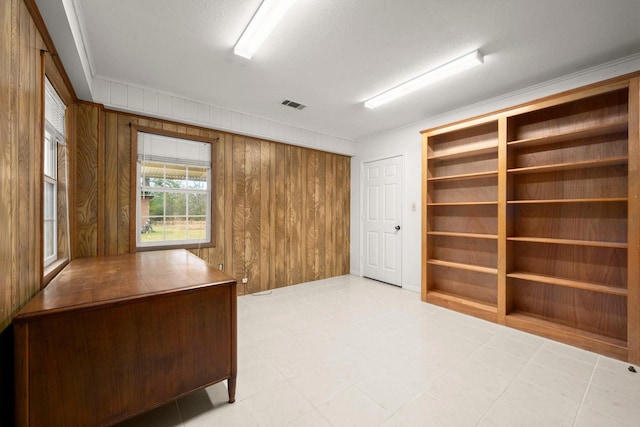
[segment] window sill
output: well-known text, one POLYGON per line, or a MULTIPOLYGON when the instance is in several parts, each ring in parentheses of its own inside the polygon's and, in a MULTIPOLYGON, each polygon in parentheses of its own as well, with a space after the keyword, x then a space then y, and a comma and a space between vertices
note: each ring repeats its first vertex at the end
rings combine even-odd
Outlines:
POLYGON ((44 268, 43 283, 42 288, 46 287, 51 280, 70 262, 67 258, 63 258, 53 262, 49 265, 44 268))
POLYGON ((182 249, 198 249, 213 248, 216 246, 211 242, 205 242, 207 243, 193 244, 164 245, 146 246, 136 246, 133 250, 134 252, 153 251, 159 250, 182 249))

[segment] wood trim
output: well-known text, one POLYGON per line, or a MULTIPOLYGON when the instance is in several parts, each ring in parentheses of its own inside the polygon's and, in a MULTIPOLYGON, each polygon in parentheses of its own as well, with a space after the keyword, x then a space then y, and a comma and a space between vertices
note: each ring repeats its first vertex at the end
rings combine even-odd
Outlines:
POLYGON ((54 262, 49 266, 45 270, 43 277, 42 284, 42 288, 46 287, 51 280, 67 265, 69 264, 69 258, 63 258, 65 259, 60 259, 54 262))
POLYGON ((421 131, 421 134, 431 137, 459 130, 466 129, 486 124, 497 120, 503 115, 501 111, 497 112, 494 112, 478 116, 465 120, 458 121, 451 123, 427 129, 421 131))
POLYGON ((75 102, 80 105, 92 106, 97 108, 102 112, 104 113, 105 109, 103 104, 85 100, 79 100, 81 99, 75 101, 75 102))
POLYGON ((46 51, 41 51, 44 53, 45 63, 44 67, 45 71, 45 74, 60 97, 66 107, 68 107, 75 103, 72 91, 67 87, 62 75, 57 68, 50 53, 46 51))
POLYGON ((130 124, 130 148, 131 182, 129 190, 130 196, 130 210, 129 233, 130 237, 129 242, 129 248, 130 252, 135 252, 138 250, 137 245, 137 237, 136 233, 137 223, 137 202, 136 198, 137 188, 137 137, 138 129, 130 124))
POLYGON ((66 224, 65 224, 67 236, 65 236, 66 244, 66 252, 63 256, 69 259, 75 258, 77 251, 77 211, 75 207, 77 206, 77 163, 78 145, 77 141, 78 131, 78 107, 75 103, 71 103, 67 109, 68 118, 67 121, 69 124, 66 137, 65 160, 66 173, 64 179, 64 184, 66 188, 66 224))
POLYGON ((517 107, 511 108, 506 113, 509 117, 527 113, 533 111, 538 111, 546 108, 568 103, 613 91, 628 88, 629 84, 628 79, 620 80, 615 78, 615 81, 604 82, 579 88, 548 97, 536 100, 517 107))
POLYGON ((629 176, 628 189, 628 231, 627 291, 628 345, 629 351, 629 361, 640 365, 640 261, 638 257, 640 253, 640 219, 638 214, 640 210, 640 180, 639 176, 640 168, 640 76, 631 80, 629 88, 629 108, 628 141, 629 156, 628 163, 629 176))
POLYGON ((210 219, 211 225, 209 246, 203 245, 198 245, 198 248, 203 247, 208 247, 215 248, 218 237, 217 228, 218 221, 222 221, 222 219, 217 215, 218 211, 216 204, 217 198, 217 190, 218 186, 215 182, 215 176, 217 164, 218 154, 219 153, 218 148, 220 137, 208 138, 212 141, 211 146, 211 154, 212 158, 211 165, 212 170, 211 175, 210 203, 211 207, 210 219))
MULTIPOLYGON (((171 245, 161 246, 141 247, 137 247, 130 252, 145 252, 152 251, 165 250, 184 249, 191 250, 212 248, 214 247, 211 243, 207 242, 208 243, 192 244, 194 243, 187 244, 171 245)), ((194 253, 194 255, 203 258, 202 254, 198 253, 194 253)))
POLYGON ((513 327, 534 334, 582 348, 621 360, 625 360, 628 352, 626 347, 620 342, 611 342, 614 340, 603 340, 602 337, 592 334, 585 334, 584 330, 576 334, 573 328, 568 327, 529 316, 518 313, 513 313, 507 317, 506 326, 513 327))
MULTIPOLYGON (((40 121, 39 131, 36 140, 43 144, 45 132, 45 81, 46 75, 45 71, 46 65, 46 55, 44 51, 40 51, 40 62, 41 68, 39 77, 40 89, 38 94, 40 105, 39 113, 40 121)), ((45 277, 44 261, 38 264, 37 275, 42 279, 38 287, 42 290, 51 279, 50 277, 47 281, 45 277)), ((39 259, 44 260, 44 231, 42 228, 37 238, 39 259)), ((44 150, 40 150, 38 173, 40 177, 44 177, 44 150)), ((44 218, 44 213, 42 208, 37 210, 36 220, 38 224, 43 224, 44 218)), ((39 193, 39 206, 44 207, 44 187, 39 193)))
MULTIPOLYGON (((214 138, 204 137, 204 136, 178 132, 169 130, 159 129, 150 127, 142 126, 136 124, 130 123, 133 133, 134 129, 136 131, 152 134, 171 137, 181 139, 191 140, 196 141, 213 144, 212 146, 219 141, 219 137, 214 138)), ((132 139, 132 147, 133 145, 133 137, 132 139)))
POLYGON ((496 308, 492 306, 472 301, 442 292, 438 291, 431 291, 426 296, 426 302, 437 305, 442 307, 471 315, 488 321, 496 322, 497 318, 496 308))
MULTIPOLYGON (((151 126, 147 126, 152 129, 163 129, 168 130, 167 127, 175 129, 179 127, 186 127, 185 123, 163 118, 156 118, 138 113, 132 112, 126 112, 106 107, 102 104, 95 104, 97 105, 101 105, 105 113, 113 113, 119 115, 125 115, 132 118, 141 119, 161 123, 161 127, 157 128, 151 126)), ((201 126, 189 124, 188 127, 202 131, 208 132, 213 130, 217 132, 217 130, 201 126)), ((225 131, 224 133, 232 135, 243 136, 243 135, 225 131)), ((83 103, 88 101, 79 101, 83 103)))

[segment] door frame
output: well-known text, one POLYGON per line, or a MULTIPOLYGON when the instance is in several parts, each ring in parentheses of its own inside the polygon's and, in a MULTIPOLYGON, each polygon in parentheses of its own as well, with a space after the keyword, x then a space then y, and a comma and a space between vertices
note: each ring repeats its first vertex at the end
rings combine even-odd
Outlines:
MULTIPOLYGON (((400 215, 403 225, 407 222, 405 216, 407 211, 404 209, 405 199, 405 189, 406 175, 405 160, 407 153, 403 151, 402 152, 390 153, 373 157, 366 158, 360 161, 359 170, 360 194, 359 207, 360 205, 359 216, 359 251, 360 255, 359 264, 360 277, 364 277, 364 199, 365 201, 364 192, 364 164, 397 157, 400 157, 402 168, 402 185, 400 191, 401 204, 400 208, 401 210, 400 215)), ((404 281, 404 240, 403 238, 400 250, 401 259, 400 268, 400 288, 404 289, 405 286, 404 281)))

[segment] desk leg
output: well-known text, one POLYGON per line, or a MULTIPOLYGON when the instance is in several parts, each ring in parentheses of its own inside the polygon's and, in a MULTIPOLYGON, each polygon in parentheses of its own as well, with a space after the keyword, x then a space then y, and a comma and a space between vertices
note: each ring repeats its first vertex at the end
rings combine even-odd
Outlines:
POLYGON ((228 379, 228 387, 229 403, 233 403, 235 402, 236 384, 236 378, 234 377, 228 379))

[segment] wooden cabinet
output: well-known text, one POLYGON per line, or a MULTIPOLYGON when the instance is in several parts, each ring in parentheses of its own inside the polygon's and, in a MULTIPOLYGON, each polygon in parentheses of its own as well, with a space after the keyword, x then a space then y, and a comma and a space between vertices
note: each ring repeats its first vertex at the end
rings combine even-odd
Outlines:
POLYGON ((562 94, 487 116, 423 132, 423 257, 422 294, 423 300, 632 362, 640 362, 638 343, 639 280, 638 207, 638 77, 621 79, 562 94))
POLYGON ((94 426, 111 425, 213 383, 228 380, 229 402, 235 400, 236 360, 236 281, 185 250, 170 250, 74 260, 14 318, 15 344, 16 426, 94 426))

